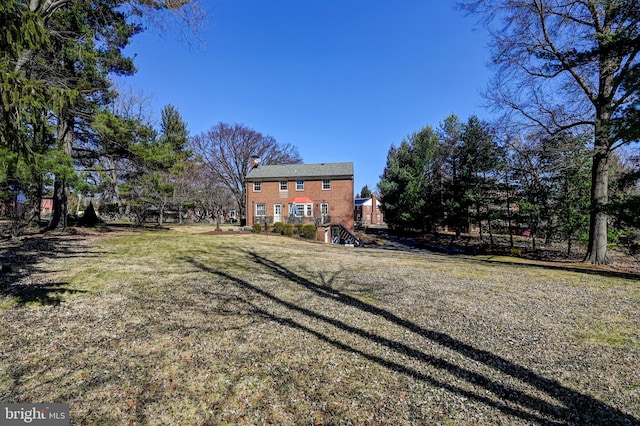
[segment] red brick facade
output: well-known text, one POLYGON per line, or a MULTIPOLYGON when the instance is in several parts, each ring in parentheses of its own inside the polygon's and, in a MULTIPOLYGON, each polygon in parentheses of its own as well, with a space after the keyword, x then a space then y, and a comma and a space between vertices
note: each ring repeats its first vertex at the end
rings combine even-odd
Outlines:
MULTIPOLYGON (((353 175, 347 176, 332 176, 328 174, 324 176, 305 176, 305 165, 299 165, 300 175, 296 176, 284 176, 274 177, 269 171, 262 175, 258 172, 248 175, 246 180, 247 208, 246 218, 248 227, 255 223, 270 224, 277 222, 314 223, 318 225, 341 225, 353 232, 354 226, 353 214, 354 192, 354 186, 353 175), (291 205, 296 205, 298 215, 291 215, 291 205)), ((322 170, 321 165, 311 165, 316 167, 313 173, 317 175, 317 169, 322 170)), ((259 170, 270 166, 258 166, 259 170)))
POLYGON ((354 210, 354 218, 356 222, 360 222, 364 225, 380 225, 384 224, 384 216, 376 196, 372 194, 372 197, 367 199, 356 199, 354 210))

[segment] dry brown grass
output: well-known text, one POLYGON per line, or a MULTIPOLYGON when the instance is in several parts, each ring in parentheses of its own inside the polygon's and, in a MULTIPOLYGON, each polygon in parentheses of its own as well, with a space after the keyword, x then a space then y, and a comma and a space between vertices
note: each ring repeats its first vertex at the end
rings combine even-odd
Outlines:
POLYGON ((208 228, 183 226, 174 230, 49 237, 49 243, 31 241, 13 254, 26 260, 19 269, 1 277, 0 401, 65 402, 71 405, 72 424, 203 424, 596 424, 637 424, 640 420, 640 286, 637 280, 605 275, 602 271, 584 272, 554 268, 549 265, 513 265, 486 258, 338 247, 273 236, 227 233, 204 235, 208 228), (40 243, 49 248, 49 256, 37 251, 40 243))

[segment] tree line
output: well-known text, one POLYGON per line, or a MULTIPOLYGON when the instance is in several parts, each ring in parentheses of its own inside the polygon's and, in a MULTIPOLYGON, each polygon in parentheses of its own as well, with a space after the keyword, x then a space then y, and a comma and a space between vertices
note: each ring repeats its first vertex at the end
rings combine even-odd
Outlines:
POLYGON ((244 126, 221 123, 201 135, 190 137, 187 124, 176 107, 169 105, 162 108, 159 127, 154 125, 157 120, 149 111, 146 97, 119 89, 113 82, 114 76, 131 76, 136 70, 133 58, 124 55, 124 49, 134 37, 149 26, 182 34, 197 28, 204 16, 196 1, 143 0, 6 0, 0 6, 0 206, 4 215, 12 218, 12 234, 41 224, 41 199, 53 198, 53 214, 48 219, 44 229, 65 228, 72 212, 83 209, 81 199, 99 199, 101 211, 113 218, 128 218, 142 224, 153 213, 162 224, 167 210, 177 211, 180 221, 186 208, 197 219, 209 219, 238 204, 242 216, 243 182, 251 155, 262 155, 265 162, 301 162, 296 149, 244 126))
MULTIPOLYGON (((578 182, 555 182, 551 190, 549 180, 561 178, 544 168, 557 167, 563 155, 575 155, 565 166, 584 165, 589 168, 587 247, 586 262, 609 264, 608 243, 620 225, 636 223, 637 199, 620 196, 637 182, 640 168, 633 164, 616 174, 620 164, 626 166, 625 150, 640 139, 640 2, 634 0, 565 2, 556 0, 460 0, 459 7, 476 17, 489 32, 491 57, 496 72, 485 93, 490 104, 503 114, 492 126, 501 130, 500 143, 485 141, 486 126, 479 119, 464 124, 448 119, 438 131, 441 144, 435 144, 428 128, 418 132, 391 153, 383 185, 394 225, 425 229, 444 222, 458 231, 472 222, 492 236, 497 195, 518 201, 518 214, 525 215, 529 232, 552 234, 559 232, 575 237, 574 228, 583 227, 582 201, 570 204, 576 224, 559 222, 559 206, 566 201, 570 190, 578 182), (505 170, 487 167, 484 157, 503 158, 505 170), (423 170, 395 170, 393 163, 406 164, 423 162, 423 170), (526 191, 512 194, 513 182, 527 176, 526 191), (392 198, 393 183, 406 185, 398 201, 392 198), (498 190, 499 173, 512 183, 498 190), (526 166, 537 173, 513 173, 513 169, 526 166), (418 223, 414 223, 417 210, 423 213, 418 223), (465 146, 474 143, 477 154, 465 146), (441 172, 440 183, 434 183, 436 174, 441 172), (393 213, 396 204, 403 209, 393 213)), ((161 127, 156 130, 134 105, 118 104, 118 93, 111 78, 135 73, 134 60, 123 53, 130 40, 150 25, 182 32, 197 27, 203 15, 195 0, 6 0, 0 4, 0 197, 8 207, 18 192, 26 196, 26 212, 18 223, 19 227, 38 221, 41 198, 52 195, 55 210, 46 228, 66 227, 71 193, 105 195, 119 211, 147 212, 150 204, 161 214, 170 202, 180 206, 186 193, 179 185, 204 172, 210 187, 225 188, 243 209, 243 179, 248 164, 246 148, 236 147, 238 130, 245 135, 247 145, 258 143, 251 155, 262 155, 267 162, 300 162, 296 149, 240 125, 220 124, 209 132, 183 140, 186 126, 174 107, 164 107, 161 127), (229 158, 242 160, 228 163, 229 158)), ((581 177, 584 170, 574 170, 581 177)))
MULTIPOLYGON (((551 136, 543 133, 530 133, 521 138, 507 137, 496 125, 472 116, 465 123, 455 115, 451 115, 436 127, 427 126, 409 135, 398 145, 390 148, 378 188, 382 199, 386 222, 393 228, 423 232, 451 231, 457 234, 475 232, 493 246, 495 234, 510 235, 512 247, 514 234, 530 236, 534 251, 539 246, 538 240, 566 242, 566 251, 569 256, 576 242, 587 243, 589 235, 591 168, 592 170, 591 140, 588 134, 563 133, 551 136)), ((611 181, 609 242, 626 242, 632 249, 640 228, 640 210, 636 209, 640 200, 637 183, 640 156, 634 155, 612 158, 608 172, 611 181)))
POLYGON ((609 171, 619 157, 622 148, 639 141, 640 135, 640 3, 636 0, 596 0, 567 2, 555 0, 459 0, 459 7, 476 17, 489 33, 489 46, 495 74, 485 93, 490 105, 503 113, 501 118, 511 134, 526 138, 530 134, 543 133, 549 138, 557 140, 565 135, 588 135, 591 155, 588 240, 585 260, 594 264, 607 264, 611 262, 608 250, 610 215, 613 204, 609 171))

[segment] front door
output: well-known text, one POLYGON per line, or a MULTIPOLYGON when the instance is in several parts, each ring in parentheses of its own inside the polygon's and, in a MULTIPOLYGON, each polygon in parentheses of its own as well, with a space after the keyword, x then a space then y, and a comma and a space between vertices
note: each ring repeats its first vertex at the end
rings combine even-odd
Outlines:
POLYGON ((282 222, 282 205, 280 204, 275 204, 274 207, 274 223, 277 222, 282 222))

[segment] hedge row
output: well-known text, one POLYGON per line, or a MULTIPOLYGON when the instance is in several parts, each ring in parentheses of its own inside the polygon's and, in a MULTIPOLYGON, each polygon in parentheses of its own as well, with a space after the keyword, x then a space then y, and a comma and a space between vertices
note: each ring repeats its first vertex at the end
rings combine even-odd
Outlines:
MULTIPOLYGON (((273 224, 272 230, 267 224, 266 232, 272 231, 272 232, 287 236, 299 235, 303 238, 314 240, 316 239, 317 231, 317 226, 314 224, 286 224, 281 222, 277 222, 273 224)), ((252 228, 253 233, 259 233, 263 232, 263 226, 259 223, 255 223, 252 228)))

